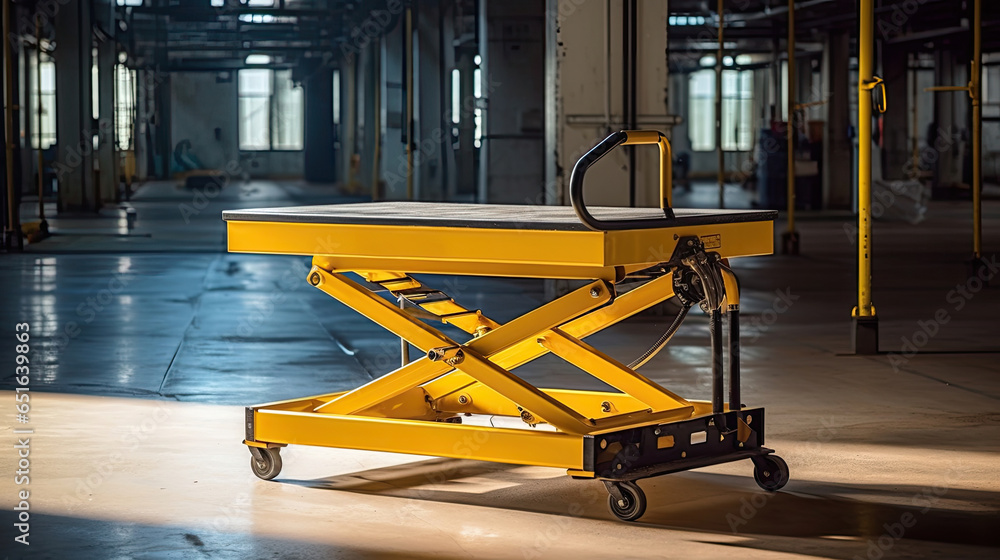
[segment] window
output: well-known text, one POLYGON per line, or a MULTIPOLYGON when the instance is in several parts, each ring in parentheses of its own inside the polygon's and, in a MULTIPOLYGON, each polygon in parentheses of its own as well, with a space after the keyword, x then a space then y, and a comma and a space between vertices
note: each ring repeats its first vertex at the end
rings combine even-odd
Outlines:
POLYGON ((475 125, 474 132, 474 147, 479 148, 482 144, 482 120, 483 114, 478 102, 482 95, 482 72, 478 65, 482 59, 477 54, 474 60, 477 66, 473 71, 473 95, 476 100, 476 107, 473 112, 475 125))
POLYGON ((983 67, 982 90, 981 94, 983 109, 983 116, 991 118, 995 118, 1000 117, 1000 66, 993 65, 983 67))
POLYGON ((95 48, 92 53, 93 57, 93 62, 91 70, 92 115, 92 119, 96 120, 100 118, 100 114, 99 77, 99 72, 97 64, 97 49, 95 48))
POLYGON ((241 150, 255 151, 264 150, 301 150, 303 146, 303 100, 301 87, 296 87, 292 81, 291 70, 245 69, 238 72, 239 108, 239 141, 241 150))
POLYGON ((723 133, 722 142, 723 150, 734 151, 749 151, 753 145, 752 131, 753 101, 752 71, 723 71, 723 88, 722 129, 723 133))
POLYGON ((456 125, 460 123, 461 106, 461 79, 460 70, 456 68, 452 70, 451 97, 451 113, 452 123, 456 125))
MULTIPOLYGON (((40 128, 38 122, 38 83, 33 79, 29 85, 30 91, 31 125, 32 135, 31 144, 34 149, 46 149, 55 144, 57 139, 55 111, 56 105, 55 80, 55 65, 49 56, 43 54, 40 70, 41 102, 42 114, 40 128)), ((31 68, 35 68, 34 63, 31 68)))
POLYGON ((333 69, 332 74, 332 101, 333 123, 335 126, 340 124, 341 103, 340 76, 340 69, 333 69))
POLYGON ((673 26, 685 26, 704 25, 706 21, 705 16, 683 15, 670 15, 668 18, 668 25, 673 26))
POLYGON ((135 117, 136 95, 136 71, 128 68, 122 64, 116 64, 115 69, 115 135, 117 150, 134 150, 134 141, 133 134, 135 117))
POLYGON ((715 74, 714 70, 701 70, 691 74, 689 78, 689 113, 688 124, 692 151, 707 151, 715 149, 715 125, 714 106, 715 74))
MULTIPOLYGON (((727 151, 750 150, 753 144, 752 131, 753 114, 752 101, 752 71, 723 70, 722 107, 722 148, 727 151)), ((711 69, 695 71, 689 76, 689 103, 688 130, 692 151, 710 151, 715 149, 715 71, 711 69)))

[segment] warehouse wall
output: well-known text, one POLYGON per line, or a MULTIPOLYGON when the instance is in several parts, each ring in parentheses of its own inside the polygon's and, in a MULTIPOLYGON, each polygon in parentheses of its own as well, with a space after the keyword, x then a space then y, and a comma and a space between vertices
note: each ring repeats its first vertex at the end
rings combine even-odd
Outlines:
POLYGON ((545 27, 544 16, 544 3, 531 0, 522 0, 515 2, 489 2, 487 22, 487 77, 483 80, 489 108, 485 144, 488 150, 488 169, 487 202, 496 203, 532 204, 541 202, 544 182, 544 152, 543 139, 545 27))
POLYGON ((238 96, 238 81, 234 72, 228 81, 219 79, 216 72, 182 72, 171 74, 170 89, 171 152, 183 139, 191 142, 191 152, 204 167, 210 169, 224 169, 229 162, 239 160, 242 169, 252 178, 294 178, 303 176, 304 166, 303 151, 259 152, 239 152, 238 96))
MULTIPOLYGON (((567 188, 571 170, 579 157, 605 137, 609 129, 601 124, 578 124, 571 121, 579 119, 592 123, 604 120, 606 88, 604 34, 607 26, 604 3, 563 3, 550 0, 547 9, 552 14, 559 13, 558 25, 547 25, 547 33, 556 32, 555 41, 549 43, 550 55, 555 57, 553 93, 556 97, 554 139, 556 166, 549 172, 551 184, 547 186, 546 203, 569 203, 567 188)), ((637 112, 640 119, 644 117, 665 123, 669 121, 667 101, 670 96, 666 53, 667 43, 666 25, 667 5, 661 2, 645 0, 638 3, 637 112)), ((607 156, 587 172, 587 202, 592 205, 628 205, 629 193, 627 151, 619 149, 607 156)), ((612 128, 619 129, 623 120, 621 4, 610 11, 610 97, 612 128)), ((638 147, 636 151, 636 202, 638 206, 658 206, 658 154, 654 147, 638 147)), ((643 124, 639 127, 660 129, 672 138, 673 134, 668 124, 643 124)))
MULTIPOLYGON (((191 142, 191 152, 206 168, 221 169, 238 157, 238 138, 237 83, 235 74, 228 82, 219 82, 215 72, 172 73, 171 80, 171 152, 183 139, 191 142), (220 129, 220 136, 216 139, 216 128, 220 129)), ((171 157, 171 170, 174 162, 171 157)))

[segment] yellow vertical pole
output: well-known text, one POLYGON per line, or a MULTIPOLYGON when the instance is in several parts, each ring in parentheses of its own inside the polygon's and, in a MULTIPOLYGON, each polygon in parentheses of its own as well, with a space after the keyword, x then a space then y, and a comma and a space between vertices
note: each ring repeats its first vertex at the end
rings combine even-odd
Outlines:
POLYGON ((864 87, 874 79, 873 48, 873 11, 872 0, 861 0, 859 52, 858 108, 859 149, 858 212, 859 225, 858 252, 858 298, 857 315, 863 317, 872 316, 871 275, 871 236, 872 232, 871 213, 872 149, 872 102, 870 90, 864 87))
POLYGON ((13 146, 13 64, 10 40, 10 6, 11 0, 3 0, 3 60, 5 76, 5 159, 8 212, 8 216, 6 232, 6 243, 11 247, 15 236, 20 240, 20 233, 16 227, 17 210, 15 206, 16 201, 13 171, 14 167, 13 146))
POLYGON ((872 274, 871 270, 872 252, 871 192, 872 170, 872 89, 877 83, 874 76, 873 46, 874 40, 874 13, 873 0, 860 0, 860 8, 858 104, 858 292, 857 306, 853 313, 853 348, 855 354, 876 354, 878 350, 878 325, 871 294, 872 274))
POLYGON ((977 268, 981 265, 982 251, 982 202, 981 198, 982 184, 982 110, 981 102, 982 68, 982 37, 981 0, 974 0, 974 22, 973 47, 974 57, 971 64, 970 83, 970 94, 972 106, 972 134, 973 152, 972 156, 973 204, 973 266, 977 268))
POLYGON ((718 43, 716 67, 715 109, 716 125, 716 145, 718 170, 717 176, 719 191, 719 208, 725 208, 724 191, 725 172, 724 163, 724 155, 722 145, 722 89, 723 85, 722 74, 724 50, 724 0, 718 0, 717 8, 718 20, 718 43))
POLYGON ((406 63, 406 92, 407 116, 406 131, 407 143, 406 147, 407 169, 407 200, 413 200, 413 182, 414 161, 413 148, 413 124, 414 96, 413 87, 414 83, 413 76, 413 35, 412 8, 407 7, 405 14, 405 37, 407 53, 406 63))

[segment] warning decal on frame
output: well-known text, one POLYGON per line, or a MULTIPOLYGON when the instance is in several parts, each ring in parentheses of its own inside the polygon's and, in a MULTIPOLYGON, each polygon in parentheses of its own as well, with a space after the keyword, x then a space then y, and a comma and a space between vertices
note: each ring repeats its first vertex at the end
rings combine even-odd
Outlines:
POLYGON ((712 235, 706 235, 700 237, 705 249, 717 249, 722 247, 721 234, 714 234, 712 235))

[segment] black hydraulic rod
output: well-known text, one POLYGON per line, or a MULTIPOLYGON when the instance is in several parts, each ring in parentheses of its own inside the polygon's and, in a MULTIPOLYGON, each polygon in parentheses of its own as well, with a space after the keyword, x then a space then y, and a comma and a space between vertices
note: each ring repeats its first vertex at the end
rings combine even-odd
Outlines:
POLYGON ((729 393, 729 404, 730 410, 739 410, 742 408, 740 390, 740 338, 739 309, 730 309, 728 313, 729 317, 729 329, 728 333, 729 351, 728 355, 729 361, 729 380, 730 384, 729 393))
POLYGON ((722 314, 721 309, 716 308, 711 310, 709 328, 710 328, 712 363, 712 406, 714 414, 721 414, 724 410, 724 401, 723 356, 722 333, 722 314))

